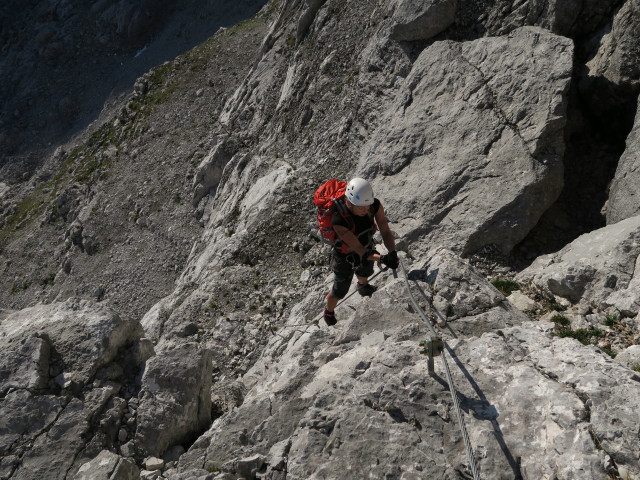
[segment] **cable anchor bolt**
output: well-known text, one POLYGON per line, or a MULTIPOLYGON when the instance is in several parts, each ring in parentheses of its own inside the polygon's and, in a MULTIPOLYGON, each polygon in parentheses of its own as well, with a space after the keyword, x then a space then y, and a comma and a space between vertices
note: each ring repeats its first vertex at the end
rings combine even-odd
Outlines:
POLYGON ((434 362, 433 358, 440 355, 444 348, 444 343, 440 337, 431 337, 428 341, 426 340, 420 343, 421 349, 420 353, 428 356, 428 369, 429 375, 433 376, 435 375, 434 366, 434 362))

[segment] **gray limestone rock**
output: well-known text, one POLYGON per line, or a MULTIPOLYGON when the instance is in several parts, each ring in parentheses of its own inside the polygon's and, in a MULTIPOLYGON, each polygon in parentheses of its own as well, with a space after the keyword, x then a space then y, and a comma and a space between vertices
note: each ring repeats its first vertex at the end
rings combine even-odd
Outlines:
POLYGON ((638 192, 638 185, 640 185, 640 109, 636 112, 635 124, 626 141, 626 148, 619 161, 614 178, 610 187, 609 196, 606 208, 606 216, 608 225, 627 218, 640 214, 640 195, 638 192))
POLYGON ((478 335, 496 328, 501 328, 520 323, 528 318, 508 301, 504 296, 465 261, 446 248, 437 248, 429 252, 424 266, 417 264, 411 275, 423 281, 415 284, 423 286, 418 292, 426 299, 432 299, 432 317, 441 324, 450 323, 459 331, 469 335, 478 335))
MULTIPOLYGON (((122 387, 111 380, 123 377, 123 367, 113 361, 140 338, 142 330, 138 322, 125 322, 109 308, 87 301, 70 300, 63 303, 37 306, 15 312, 5 312, 0 327, 0 337, 2 364, 0 379, 0 390, 2 397, 0 404, 0 456, 9 458, 20 457, 20 462, 7 464, 8 478, 19 479, 64 479, 73 474, 85 462, 90 459, 95 446, 114 437, 121 419, 126 401, 116 396, 122 387)), ((130 373, 137 365, 124 365, 130 373)), ((132 478, 133 474, 119 478, 132 478)))
POLYGON ((633 345, 616 355, 615 360, 619 363, 629 368, 632 368, 640 366, 640 345, 633 345))
POLYGON ((590 77, 604 77, 616 85, 625 84, 640 87, 640 53, 637 48, 637 39, 640 35, 640 17, 638 13, 640 9, 640 2, 636 0, 628 0, 623 3, 613 18, 609 28, 600 40, 600 46, 596 54, 587 64, 590 77))
POLYGON ((14 451, 17 441, 21 439, 32 442, 52 425, 65 407, 65 402, 63 398, 51 395, 33 395, 26 391, 20 389, 8 393, 0 404, 0 417, 3 421, 0 431, 0 457, 8 456, 12 453, 23 454, 24 450, 14 451))
MULTIPOLYGON (((448 387, 444 359, 450 369, 482 478, 503 479, 552 477, 572 479, 606 477, 605 460, 609 458, 632 478, 640 473, 636 452, 636 434, 640 421, 635 412, 635 400, 640 393, 637 376, 593 348, 573 340, 554 337, 552 323, 526 322, 465 340, 442 333, 447 343, 443 359, 435 358, 435 377, 428 376, 426 359, 419 354, 418 343, 428 332, 417 316, 404 307, 405 299, 400 293, 401 281, 392 281, 367 300, 352 297, 342 308, 340 321, 335 329, 299 326, 313 296, 293 310, 286 326, 269 342, 261 358, 243 379, 249 390, 242 405, 220 417, 180 460, 179 469, 184 472, 204 464, 206 469, 223 467, 227 474, 240 475, 240 463, 257 458, 264 471, 276 478, 286 470, 286 478, 345 478, 345 471, 353 478, 440 478, 445 471, 452 478, 462 478, 469 465, 448 387)), ((480 298, 471 304, 484 304, 481 284, 468 289, 480 298)), ((422 266, 411 266, 412 277, 425 279, 422 266)), ((469 317, 480 323, 491 316, 475 313, 469 317)))
POLYGON ((419 237, 451 246, 461 253, 471 253, 484 246, 494 244, 506 254, 530 231, 544 211, 555 201, 562 187, 562 168, 564 115, 572 65, 573 46, 569 40, 536 28, 521 28, 506 37, 486 38, 466 43, 436 42, 420 54, 380 127, 365 146, 356 172, 373 180, 376 195, 385 199, 385 208, 393 214, 394 227, 399 235, 412 240, 419 237))
POLYGON ((113 360, 119 349, 140 339, 143 333, 139 322, 125 322, 112 310, 107 307, 84 300, 71 299, 63 303, 47 305, 39 305, 9 314, 0 325, 0 343, 5 351, 15 349, 22 341, 27 343, 19 348, 35 349, 30 355, 33 361, 24 365, 20 364, 20 357, 12 357, 17 366, 8 368, 21 378, 12 380, 21 383, 20 387, 27 388, 28 384, 43 386, 47 368, 44 364, 48 362, 47 351, 54 352, 61 358, 57 381, 62 387, 82 386, 95 374, 98 369, 113 360), (22 372, 25 368, 29 369, 28 375, 22 372))
POLYGON ((220 139, 216 145, 203 159, 198 167, 193 180, 193 184, 194 196, 192 201, 193 207, 197 206, 206 195, 215 195, 215 191, 217 186, 220 181, 224 167, 228 162, 232 155, 229 151, 229 146, 224 139, 220 139))
MULTIPOLYGON (((64 480, 68 472, 72 469, 77 458, 85 448, 86 442, 84 438, 90 431, 91 420, 101 406, 88 402, 84 402, 74 397, 62 409, 54 421, 38 434, 22 457, 21 462, 12 477, 16 479, 33 480, 46 478, 53 480, 64 480)), ((30 400, 27 408, 31 409, 35 407, 34 402, 30 400)))
POLYGON ((107 450, 103 450, 97 457, 81 466, 73 480, 137 480, 139 477, 139 469, 132 460, 125 458, 107 450))
POLYGON ((391 39, 398 41, 409 41, 426 40, 443 31, 454 22, 457 4, 457 0, 431 0, 427 1, 415 0, 390 0, 388 8, 392 16, 391 39))
POLYGON ((325 2, 327 0, 305 0, 306 7, 300 16, 298 20, 296 34, 296 43, 298 43, 302 40, 315 19, 318 12, 325 2))
POLYGON ((139 396, 140 401, 137 413, 137 426, 135 442, 139 450, 145 454, 160 457, 169 447, 186 441, 206 428, 211 423, 211 373, 212 365, 211 352, 194 344, 185 344, 174 349, 162 351, 148 361, 142 380, 142 390, 139 396))
POLYGON ((17 388, 32 391, 41 390, 48 387, 49 377, 50 344, 46 337, 29 336, 20 342, 12 342, 0 351, 0 363, 3 367, 0 373, 0 393, 4 394, 9 389, 17 388))
MULTIPOLYGON (((541 27, 563 36, 572 37, 579 35, 590 34, 601 26, 603 19, 609 16, 613 10, 619 6, 619 2, 615 0, 551 0, 547 2, 541 2, 537 0, 524 0, 516 3, 509 0, 500 0, 489 4, 484 4, 483 14, 480 20, 487 31, 492 35, 503 35, 519 27, 527 25, 533 25, 541 27)), ((458 15, 464 17, 468 14, 467 9, 473 11, 475 2, 460 0, 462 6, 458 15)))
MULTIPOLYGON (((483 414, 472 416, 469 426, 473 443, 490 458, 504 455, 505 450, 496 443, 490 442, 491 430, 504 436, 504 443, 511 452, 512 459, 520 458, 520 468, 525 478, 542 478, 553 473, 559 478, 576 479, 605 477, 604 454, 611 456, 619 466, 629 470, 631 479, 640 473, 640 466, 636 455, 637 445, 633 432, 639 421, 632 399, 640 387, 637 376, 591 346, 584 346, 574 339, 553 337, 553 325, 539 322, 525 324, 470 340, 458 353, 461 359, 469 362, 469 374, 477 383, 476 392, 491 410, 483 409, 485 414, 492 410, 492 415, 484 418, 492 421, 481 428, 483 414), (522 450, 531 448, 530 454, 522 450)), ((488 465, 487 478, 503 478, 499 471, 488 465)))
POLYGON ((543 293, 565 298, 576 304, 583 304, 604 310, 611 307, 617 310, 624 316, 636 316, 640 310, 640 265, 637 261, 640 251, 640 216, 635 216, 581 236, 558 252, 540 257, 516 277, 519 282, 532 284, 543 293))

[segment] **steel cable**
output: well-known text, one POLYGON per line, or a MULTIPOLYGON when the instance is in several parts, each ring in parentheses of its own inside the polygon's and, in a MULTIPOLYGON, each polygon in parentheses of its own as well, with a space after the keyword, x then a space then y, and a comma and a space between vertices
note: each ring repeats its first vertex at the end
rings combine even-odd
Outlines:
MULTIPOLYGON (((468 434, 462 414, 460 404, 448 363, 443 349, 440 356, 442 357, 449 388, 455 409, 458 422, 462 435, 470 467, 474 480, 481 480, 477 468, 476 461, 468 434)), ((411 292, 408 276, 403 261, 400 259, 399 263, 402 271, 409 298, 414 308, 418 314, 426 324, 434 336, 439 336, 430 320, 416 301, 411 292)))

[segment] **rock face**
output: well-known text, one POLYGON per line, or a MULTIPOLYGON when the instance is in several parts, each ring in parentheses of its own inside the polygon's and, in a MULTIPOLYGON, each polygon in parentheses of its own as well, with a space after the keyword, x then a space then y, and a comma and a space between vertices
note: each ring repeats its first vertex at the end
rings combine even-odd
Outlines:
POLYGON ((533 284, 548 294, 564 298, 575 304, 582 304, 595 309, 605 310, 609 308, 626 317, 635 317, 640 311, 640 265, 637 260, 640 253, 640 216, 634 216, 580 237, 557 253, 540 257, 533 264, 518 275, 518 281, 533 284))
POLYGON ((486 332, 520 323, 528 319, 522 312, 512 307, 503 295, 479 275, 471 266, 449 250, 442 248, 431 252, 429 260, 423 269, 415 268, 412 278, 424 280, 429 286, 429 291, 420 293, 424 299, 429 299, 433 309, 433 314, 437 323, 454 322, 457 330, 469 336, 482 334, 486 332))
MULTIPOLYGON (((86 301, 70 300, 61 304, 41 305, 5 315, 0 324, 0 340, 2 356, 0 375, 0 474, 2 478, 23 479, 65 479, 105 447, 113 448, 116 443, 118 430, 125 421, 124 415, 128 398, 137 392, 135 380, 141 366, 154 350, 145 348, 140 323, 123 321, 110 309, 86 301)), ((129 472, 138 468, 131 461, 117 468, 129 472)))
POLYGON ((637 14, 640 4, 637 0, 624 2, 616 13, 611 23, 610 28, 603 36, 597 54, 587 64, 591 76, 595 77, 602 76, 614 84, 620 85, 639 86, 640 80, 640 57, 634 40, 640 33, 640 19, 637 14))
MULTIPOLYGON (((336 329, 311 324, 308 313, 314 295, 294 308, 287 324, 270 342, 259 361, 243 378, 249 390, 242 404, 216 421, 180 460, 178 468, 186 476, 197 469, 219 469, 240 476, 240 466, 253 459, 254 468, 246 478, 316 478, 372 477, 381 478, 436 478, 444 472, 454 478, 469 467, 440 357, 436 359, 436 378, 428 375, 426 358, 419 355, 417 342, 429 334, 421 318, 407 309, 405 284, 392 280, 369 300, 350 298, 339 310, 340 320, 336 329)), ((464 340, 451 340, 444 354, 452 373, 482 478, 542 478, 556 474, 560 478, 599 478, 617 464, 618 471, 638 475, 635 432, 639 426, 634 399, 640 392, 638 376, 591 347, 582 346, 575 340, 554 337, 552 323, 528 322, 514 314, 512 326, 464 340)), ((443 270, 442 258, 453 254, 441 250, 431 256, 428 268, 410 269, 412 289, 428 291, 433 278, 475 291, 490 291, 492 287, 478 277, 456 278, 443 270)), ((496 313, 490 309, 448 322, 444 335, 475 322, 481 329, 496 313)))
POLYGON ((637 190, 637 186, 640 179, 640 109, 637 114, 634 127, 627 139, 626 145, 626 149, 619 161, 614 180, 611 185, 609 198, 606 211, 607 223, 611 224, 636 215, 640 214, 640 196, 637 190))
POLYGON ((140 472, 137 466, 132 460, 123 458, 107 450, 103 450, 95 459, 82 465, 73 480, 136 480, 140 478, 140 472))
POLYGON ((388 8, 391 13, 393 25, 390 38, 397 41, 409 41, 426 40, 442 32, 454 22, 456 10, 456 0, 433 0, 426 2, 414 0, 394 0, 389 3, 388 8))
POLYGON ((9 388, 23 388, 36 390, 47 386, 50 373, 49 369, 50 361, 56 358, 58 365, 54 381, 62 388, 82 388, 95 374, 97 370, 111 362, 122 347, 140 339, 144 335, 139 323, 122 321, 118 315, 108 308, 98 308, 85 301, 70 301, 53 306, 43 305, 19 311, 9 315, 2 321, 2 333, 0 339, 6 346, 2 349, 3 363, 9 370, 8 378, 3 381, 3 391, 9 388), (22 362, 16 348, 32 360, 28 363, 22 362))
POLYGON ((161 352, 148 362, 142 379, 136 436, 136 447, 146 455, 162 456, 169 447, 187 442, 209 426, 211 419, 211 372, 212 360, 210 351, 198 349, 197 345, 187 344, 175 349, 161 352))
POLYGON ((471 253, 488 244, 494 244, 507 254, 530 231, 541 215, 556 199, 562 187, 563 120, 572 64, 572 42, 539 29, 524 28, 515 31, 508 36, 465 43, 437 42, 420 54, 381 126, 363 149, 357 171, 370 178, 375 177, 376 193, 388 200, 388 208, 399 221, 398 234, 412 239, 425 235, 440 242, 457 245, 462 253, 471 253), (409 196, 401 194, 407 191, 415 192, 409 196))

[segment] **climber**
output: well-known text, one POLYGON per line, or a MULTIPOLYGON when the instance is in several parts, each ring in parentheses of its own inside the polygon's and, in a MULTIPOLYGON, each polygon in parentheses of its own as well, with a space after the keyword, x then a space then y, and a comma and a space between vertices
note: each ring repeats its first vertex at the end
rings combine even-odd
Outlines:
POLYGON ((338 238, 332 250, 331 267, 334 274, 334 282, 326 297, 326 305, 324 311, 324 321, 330 326, 335 325, 337 321, 334 311, 338 301, 346 296, 355 272, 357 279, 357 290, 360 295, 370 297, 377 288, 368 282, 368 277, 372 275, 374 262, 396 270, 399 264, 394 237, 388 225, 382 204, 374 196, 372 187, 364 178, 354 178, 347 184, 344 196, 336 200, 339 204, 332 215, 332 226, 338 238), (383 256, 374 249, 373 236, 377 227, 380 231, 383 242, 389 253, 383 256))

